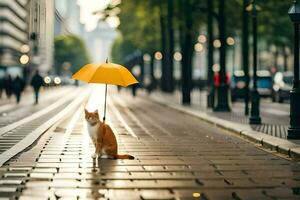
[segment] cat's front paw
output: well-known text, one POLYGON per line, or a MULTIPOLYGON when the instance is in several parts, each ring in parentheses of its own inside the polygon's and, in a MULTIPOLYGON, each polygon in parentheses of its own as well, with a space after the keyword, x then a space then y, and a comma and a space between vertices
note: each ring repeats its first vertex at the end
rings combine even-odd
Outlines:
POLYGON ((90 156, 94 159, 96 159, 97 158, 97 154, 95 153, 90 156))

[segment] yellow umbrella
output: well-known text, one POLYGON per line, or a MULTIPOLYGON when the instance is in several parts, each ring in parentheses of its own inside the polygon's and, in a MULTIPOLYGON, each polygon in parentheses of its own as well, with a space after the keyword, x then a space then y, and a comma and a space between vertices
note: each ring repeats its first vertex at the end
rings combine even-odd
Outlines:
POLYGON ((107 84, 117 85, 121 86, 126 87, 130 85, 138 83, 138 82, 130 72, 123 66, 116 64, 112 63, 108 63, 106 60, 106 63, 102 64, 88 64, 84 66, 72 76, 72 79, 83 81, 89 83, 100 83, 105 84, 105 95, 104 110, 104 114, 103 121, 105 121, 106 109, 107 86, 107 84))

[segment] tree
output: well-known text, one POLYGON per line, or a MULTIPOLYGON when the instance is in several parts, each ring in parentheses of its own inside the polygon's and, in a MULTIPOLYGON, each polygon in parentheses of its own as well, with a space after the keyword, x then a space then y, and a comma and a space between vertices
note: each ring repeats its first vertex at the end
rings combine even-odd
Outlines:
POLYGON ((274 67, 278 68, 277 63, 278 57, 281 53, 284 57, 285 61, 284 66, 285 71, 287 67, 287 54, 286 49, 292 49, 293 40, 293 29, 292 24, 287 14, 287 12, 292 3, 292 2, 283 1, 279 0, 266 0, 262 2, 264 3, 260 3, 261 10, 258 14, 258 22, 259 26, 258 29, 258 33, 262 40, 266 41, 268 50, 270 50, 270 47, 273 46, 275 47, 274 58, 274 67))
POLYGON ((151 6, 153 6, 159 8, 160 29, 161 45, 161 51, 163 55, 162 62, 162 74, 161 87, 163 91, 168 92, 173 92, 174 88, 173 65, 174 65, 173 60, 175 42, 174 33, 174 0, 163 1, 159 1, 156 0, 152 1, 151 6))
POLYGON ((193 23, 192 16, 192 10, 191 1, 189 0, 179 0, 178 2, 178 6, 179 10, 182 14, 180 16, 179 32, 180 36, 180 44, 182 55, 181 67, 182 93, 182 103, 185 104, 190 104, 191 102, 191 98, 190 94, 192 89, 192 64, 193 46, 195 42, 196 38, 196 35, 194 31, 194 27, 195 23, 193 23))
POLYGON ((175 21, 177 22, 176 27, 179 33, 179 42, 182 55, 181 65, 182 99, 183 104, 191 104, 191 92, 193 87, 192 76, 192 70, 193 68, 192 63, 194 52, 194 45, 196 44, 199 33, 200 26, 205 24, 206 20, 205 19, 205 14, 204 12, 205 2, 197 0, 177 0, 175 6, 176 4, 176 15, 177 17, 175 21), (205 20, 198 20, 203 19, 205 20))
POLYGON ((230 111, 228 99, 228 95, 229 87, 226 81, 226 45, 227 47, 226 38, 226 27, 225 6, 225 0, 219 0, 218 10, 219 10, 218 14, 219 20, 219 24, 218 22, 219 28, 219 36, 221 44, 220 51, 220 69, 219 73, 220 81, 220 85, 217 90, 218 93, 217 98, 217 104, 215 108, 213 109, 216 111, 230 111))
MULTIPOLYGON (((114 56, 119 52, 119 58, 126 57, 125 55, 138 50, 143 53, 147 53, 153 56, 155 51, 159 50, 163 53, 162 84, 162 90, 168 91, 167 83, 172 83, 173 72, 172 67, 174 49, 182 52, 181 69, 182 96, 183 103, 190 104, 190 93, 193 87, 192 82, 192 61, 194 53, 194 45, 197 41, 197 37, 200 29, 212 32, 208 37, 210 41, 207 45, 210 52, 210 56, 208 64, 208 80, 212 83, 212 65, 216 62, 212 56, 215 50, 211 42, 216 39, 220 39, 220 34, 218 28, 217 23, 223 24, 223 18, 226 19, 226 34, 222 34, 222 55, 221 66, 225 66, 226 48, 226 39, 228 36, 237 37, 242 37, 242 27, 246 32, 246 36, 250 31, 245 27, 242 19, 243 15, 250 17, 250 13, 248 14, 236 11, 242 10, 245 11, 245 6, 250 3, 250 0, 228 0, 224 1, 212 0, 203 1, 197 0, 167 0, 163 1, 159 0, 124 0, 117 6, 122 11, 118 14, 121 24, 119 28, 122 40, 116 41, 116 45, 114 45, 114 56), (213 3, 209 21, 207 16, 208 8, 209 3, 213 3), (224 17, 219 17, 220 3, 224 4, 221 10, 224 10, 224 17), (206 26, 209 22, 211 26, 206 26), (213 31, 209 30, 212 27, 213 31)), ((274 45, 278 47, 277 49, 285 55, 285 62, 287 58, 285 50, 291 46, 292 30, 289 19, 286 12, 291 4, 281 0, 266 0, 257 2, 262 9, 258 16, 258 34, 259 44, 267 44, 267 47, 260 45, 260 50, 267 50, 268 46, 274 45)), ((242 63, 246 65, 250 59, 246 55, 242 63)), ((245 56, 248 50, 247 45, 243 49, 245 56)), ((226 74, 225 68, 222 68, 222 75, 226 74)))
MULTIPOLYGON (((162 55, 162 68, 161 87, 163 91, 172 92, 173 90, 173 64, 174 42, 173 17, 173 0, 165 1, 159 1, 155 0, 149 1, 131 0, 133 1, 122 1, 122 3, 118 5, 120 12, 118 16, 121 22, 119 29, 123 43, 141 51, 142 53, 151 55, 151 77, 154 78, 153 73, 154 55, 156 51, 161 51, 162 55), (129 21, 132 23, 127 23, 129 21)), ((114 55, 119 48, 119 54, 122 54, 123 60, 126 56, 123 49, 114 46, 114 55)), ((136 50, 132 49, 132 53, 136 50)), ((123 45, 120 42, 119 45, 123 45)), ((125 52, 128 54, 131 52, 125 52)))
MULTIPOLYGON (((153 68, 154 64, 153 60, 154 54, 160 47, 160 31, 159 10, 156 6, 152 6, 151 2, 136 0, 129 1, 122 1, 122 3, 114 6, 109 6, 107 10, 106 8, 107 16, 111 15, 109 10, 119 9, 121 11, 117 14, 121 23, 118 28, 120 35, 115 42, 113 46, 112 53, 112 57, 114 61, 126 65, 130 68, 132 63, 140 62, 141 72, 144 72, 143 65, 143 60, 139 58, 144 54, 148 54, 151 55, 150 77, 154 83, 153 68)), ((143 79, 144 74, 141 74, 140 78, 143 79)))
POLYGON ((62 68, 64 63, 70 63, 71 65, 71 72, 74 73, 81 68, 81 67, 89 62, 89 57, 88 52, 82 39, 74 35, 64 35, 60 36, 57 36, 54 40, 54 46, 55 50, 54 54, 56 71, 58 75, 62 75, 62 68))
POLYGON ((245 89, 244 87, 245 93, 245 115, 248 115, 249 113, 249 99, 250 101, 249 92, 249 81, 250 83, 249 74, 249 14, 246 9, 249 4, 250 1, 248 0, 243 0, 242 13, 243 22, 242 31, 242 61, 243 69, 245 76, 245 89))
POLYGON ((120 12, 118 15, 121 23, 118 29, 120 31, 124 43, 130 43, 134 48, 138 49, 144 53, 149 53, 155 51, 159 48, 160 40, 159 14, 159 10, 155 7, 151 7, 151 6, 147 1, 135 0, 129 1, 122 1, 122 3, 118 5, 120 12))

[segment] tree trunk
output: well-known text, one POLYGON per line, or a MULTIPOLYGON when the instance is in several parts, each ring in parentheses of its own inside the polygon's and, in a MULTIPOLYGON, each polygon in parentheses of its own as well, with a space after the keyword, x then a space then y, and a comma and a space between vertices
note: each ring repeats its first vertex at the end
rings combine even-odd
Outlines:
POLYGON ((276 45, 276 49, 274 53, 274 66, 276 69, 277 71, 278 69, 278 61, 279 53, 278 48, 276 45))
POLYGON ((163 8, 161 4, 160 9, 160 18, 161 36, 161 50, 162 56, 161 69, 162 73, 161 80, 161 88, 163 91, 167 91, 167 85, 166 87, 167 77, 167 61, 167 44, 166 33, 167 35, 166 28, 166 22, 165 17, 163 12, 163 8))
POLYGON ((166 91, 169 92, 173 92, 174 88, 174 84, 173 69, 173 63, 174 45, 174 39, 173 20, 173 12, 174 8, 173 4, 173 0, 168 0, 168 17, 167 15, 168 23, 168 27, 167 25, 168 33, 168 46, 167 61, 166 84, 166 91))
POLYGON ((217 97, 218 99, 216 108, 213 110, 218 111, 230 111, 229 105, 228 102, 228 96, 229 86, 226 82, 226 31, 225 10, 225 0, 219 0, 219 30, 221 46, 220 49, 220 70, 219 74, 220 80, 220 85, 218 89, 218 95, 217 97))
POLYGON ((155 52, 154 51, 151 55, 150 68, 150 72, 151 84, 150 88, 152 91, 155 87, 156 89, 156 80, 154 74, 154 67, 155 55, 154 57, 155 52))
POLYGON ((190 95, 192 87, 192 66, 193 44, 193 35, 192 37, 193 31, 192 33, 193 26, 192 22, 191 9, 189 0, 184 0, 183 7, 184 27, 180 30, 183 31, 182 36, 183 41, 181 42, 182 56, 182 64, 181 68, 182 78, 182 103, 185 104, 190 104, 191 102, 191 95, 190 95))
POLYGON ((243 69, 245 76, 245 83, 246 81, 245 88, 245 115, 248 115, 249 113, 249 84, 250 80, 249 75, 249 26, 248 28, 249 20, 249 15, 246 9, 249 4, 249 0, 243 0, 243 26, 242 45, 242 53, 243 59, 242 57, 243 65, 243 69))
POLYGON ((219 11, 219 35, 221 44, 220 51, 220 83, 222 84, 226 84, 226 45, 227 47, 226 40, 226 35, 225 16, 224 12, 225 6, 225 0, 220 0, 219 11))
POLYGON ((207 29, 208 47, 208 51, 207 74, 207 82, 208 90, 207 107, 211 108, 212 106, 213 108, 214 96, 213 72, 213 68, 212 70, 213 62, 213 39, 214 41, 213 32, 213 0, 207 0, 207 6, 208 10, 207 21, 208 19, 207 25, 207 29))
POLYGON ((141 72, 140 77, 140 81, 142 88, 146 85, 144 85, 145 69, 145 63, 143 59, 143 54, 137 59, 139 59, 138 63, 140 63, 141 72))
POLYGON ((282 48, 284 59, 284 72, 288 71, 288 55, 286 51, 285 46, 282 47, 282 48))

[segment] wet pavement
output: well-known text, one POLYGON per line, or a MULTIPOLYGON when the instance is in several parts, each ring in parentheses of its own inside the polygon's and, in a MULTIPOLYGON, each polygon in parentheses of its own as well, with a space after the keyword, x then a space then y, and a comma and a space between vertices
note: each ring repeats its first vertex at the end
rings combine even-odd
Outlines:
MULTIPOLYGON (((262 121, 262 125, 251 125, 251 129, 259 132, 267 134, 272 136, 287 139, 287 131, 289 124, 289 104, 285 103, 272 103, 271 99, 265 98, 261 98, 260 103, 260 113, 262 121)), ((208 109, 206 104, 207 100, 206 92, 202 91, 200 94, 199 90, 194 90, 191 95, 191 106, 185 106, 191 109, 205 113, 211 116, 226 120, 243 125, 249 125, 249 116, 245 116, 244 111, 244 102, 240 101, 236 101, 230 105, 232 110, 231 112, 213 112, 212 109, 208 109)), ((172 94, 168 94, 157 91, 150 94, 150 99, 151 98, 160 102, 169 102, 175 105, 181 106, 181 93, 178 91, 176 91, 172 94)), ((139 94, 149 99, 149 96, 145 91, 140 91, 139 94)), ((249 104, 249 110, 251 107, 250 102, 249 104)))
POLYGON ((44 131, 48 129, 57 121, 61 118, 57 115, 64 115, 68 114, 64 110, 74 104, 78 96, 78 92, 84 90, 83 88, 68 87, 64 88, 59 88, 43 93, 48 96, 41 101, 38 105, 32 104, 26 105, 26 101, 25 103, 17 106, 14 111, 10 112, 7 116, 0 117, 0 122, 2 119, 2 122, 6 120, 7 123, 2 127, 0 127, 0 166, 5 162, 23 150, 28 146, 34 142, 44 131), (11 122, 7 120, 12 118, 11 122))
POLYGON ((58 100, 63 98, 65 94, 66 94, 70 92, 75 88, 71 86, 67 87, 57 88, 50 88, 45 90, 41 92, 39 104, 34 104, 34 101, 33 94, 25 94, 23 98, 21 100, 20 104, 16 104, 15 102, 11 102, 7 103, 4 105, 0 106, 0 128, 1 128, 22 119, 35 113, 43 109, 58 100))
POLYGON ((286 160, 263 150, 231 134, 188 115, 160 105, 142 98, 133 98, 125 94, 111 93, 108 99, 108 122, 112 127, 118 138, 120 153, 128 153, 135 156, 136 160, 115 160, 103 159, 95 160, 91 158, 94 148, 87 133, 83 112, 84 103, 71 115, 64 118, 51 128, 33 145, 22 153, 16 156, 0 168, 0 199, 118 199, 122 200, 167 199, 202 199, 213 200, 218 199, 251 200, 255 199, 284 200, 300 199, 300 165, 295 161, 286 160))

